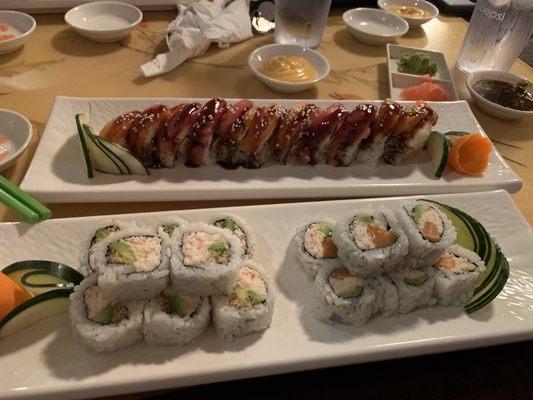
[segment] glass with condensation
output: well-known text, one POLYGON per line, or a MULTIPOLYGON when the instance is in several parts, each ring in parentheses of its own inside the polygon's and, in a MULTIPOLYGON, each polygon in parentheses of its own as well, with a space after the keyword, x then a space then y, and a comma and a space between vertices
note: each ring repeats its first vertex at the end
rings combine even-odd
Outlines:
POLYGON ((285 44, 294 44, 310 48, 317 48, 320 44, 327 20, 331 4, 331 0, 276 0, 275 5, 275 42, 285 44))

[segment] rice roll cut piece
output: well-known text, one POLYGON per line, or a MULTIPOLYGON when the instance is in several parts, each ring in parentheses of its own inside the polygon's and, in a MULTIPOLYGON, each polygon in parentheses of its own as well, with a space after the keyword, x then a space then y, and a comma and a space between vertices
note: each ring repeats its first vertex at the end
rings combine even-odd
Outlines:
POLYGON ((266 330, 270 326, 275 302, 275 294, 272 281, 260 265, 250 260, 246 260, 239 269, 237 278, 233 282, 232 289, 225 294, 217 295, 212 297, 213 319, 214 325, 218 335, 225 339, 232 339, 239 336, 243 336, 266 330))
POLYGON ((436 269, 435 280, 435 293, 440 305, 464 305, 472 296, 480 277, 487 268, 479 255, 458 245, 451 245, 439 258, 434 265, 436 269))
POLYGON ((237 215, 233 214, 219 214, 210 218, 211 224, 217 227, 230 231, 240 241, 241 247, 242 257, 246 259, 250 259, 254 257, 256 246, 256 239, 253 230, 245 220, 237 215))
POLYGON ((180 227, 173 234, 170 240, 171 244, 171 284, 174 289, 185 292, 194 293, 200 296, 208 296, 223 293, 231 289, 242 263, 242 250, 240 241, 230 230, 203 223, 192 223, 180 227))
POLYGON ((300 227, 293 239, 294 244, 296 248, 296 257, 303 268, 311 277, 315 277, 321 267, 328 266, 341 267, 342 263, 337 253, 337 247, 333 240, 333 229, 335 225, 335 221, 325 218, 321 218, 307 223, 300 227))
POLYGON ((92 263, 96 266, 98 273, 98 283, 102 290, 107 294, 121 300, 140 300, 149 299, 159 294, 168 285, 170 261, 168 245, 162 238, 157 235, 155 229, 134 227, 110 234, 103 240, 96 245, 94 253, 91 257, 92 263))
POLYGON ((409 251, 407 257, 409 263, 414 267, 423 267, 434 264, 444 251, 448 247, 455 241, 457 235, 453 225, 446 215, 431 203, 422 201, 413 201, 402 204, 396 211, 400 222, 409 240, 409 251))
POLYGON ((69 314, 73 335, 76 341, 91 351, 100 352, 106 352, 113 351, 131 344, 142 338, 143 306, 142 302, 136 301, 125 302, 111 297, 101 290, 97 282, 97 274, 92 274, 86 278, 76 287, 70 297, 69 314))
POLYGON ((144 311, 143 334, 146 341, 151 344, 160 345, 183 345, 190 342, 196 337, 202 334, 207 327, 210 320, 210 312, 211 308, 209 298, 180 292, 167 288, 159 296, 149 301, 145 306, 144 311))
POLYGON ((180 217, 173 217, 164 223, 158 226, 157 231, 158 229, 158 235, 165 240, 169 240, 175 230, 181 226, 186 225, 188 221, 180 217))
POLYGON ((420 269, 414 269, 404 266, 388 274, 398 289, 399 302, 398 313, 408 313, 417 309, 432 306, 436 304, 437 300, 434 294, 435 276, 435 272, 432 267, 428 267, 420 269))
POLYGON ((326 267, 319 270, 314 283, 312 295, 312 312, 315 317, 320 320, 329 323, 339 323, 358 326, 364 326, 377 313, 379 306, 379 294, 377 289, 371 284, 373 279, 365 279, 353 274, 347 269, 343 267, 326 267))
POLYGON ((333 239, 337 246, 339 256, 345 267, 353 273, 366 277, 372 277, 377 276, 396 266, 408 252, 408 242, 405 234, 393 212, 383 207, 376 210, 370 209, 358 210, 336 224, 333 234, 333 239))
POLYGON ((390 317, 398 312, 399 304, 399 291, 397 286, 391 278, 388 275, 384 274, 372 279, 370 283, 376 290, 378 295, 378 312, 384 317, 390 317))

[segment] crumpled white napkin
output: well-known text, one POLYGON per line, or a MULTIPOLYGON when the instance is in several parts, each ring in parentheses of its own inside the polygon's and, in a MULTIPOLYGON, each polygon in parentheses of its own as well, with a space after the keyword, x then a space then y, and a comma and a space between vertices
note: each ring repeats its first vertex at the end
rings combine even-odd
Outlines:
POLYGON ((179 16, 170 23, 166 30, 167 43, 170 51, 164 54, 160 54, 156 58, 140 67, 141 74, 147 77, 158 75, 168 72, 177 67, 187 59, 204 53, 212 42, 217 42, 219 47, 226 48, 232 43, 245 40, 253 36, 249 14, 249 0, 235 0, 225 7, 225 0, 218 0, 210 1, 203 0, 186 6, 178 5, 179 16))

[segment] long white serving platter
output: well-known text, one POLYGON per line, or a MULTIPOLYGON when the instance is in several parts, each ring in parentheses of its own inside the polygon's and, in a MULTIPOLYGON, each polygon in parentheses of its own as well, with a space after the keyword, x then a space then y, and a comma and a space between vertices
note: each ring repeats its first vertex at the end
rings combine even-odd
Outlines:
POLYGON ((258 254, 256 258, 274 278, 277 294, 272 326, 265 332, 227 342, 219 339, 211 328, 197 340, 185 347, 156 347, 138 343, 110 354, 93 354, 74 343, 66 314, 51 318, 0 342, 0 399, 32 398, 45 399, 69 399, 145 391, 251 377, 441 352, 533 339, 533 232, 515 206, 507 192, 501 190, 490 192, 426 196, 461 209, 480 221, 499 243, 510 264, 511 275, 503 291, 488 307, 467 316, 460 307, 435 307, 404 315, 375 319, 363 328, 324 324, 313 319, 306 306, 312 282, 298 265, 289 243, 294 232, 300 224, 319 215, 339 218, 357 207, 382 205, 393 206, 408 198, 365 199, 212 209, 49 220, 33 226, 22 223, 0 223, 0 265, 5 266, 13 262, 28 259, 51 259, 74 266, 78 265, 80 248, 91 231, 115 219, 136 221, 142 224, 160 224, 175 214, 193 221, 205 219, 213 212, 228 211, 246 218, 257 234, 258 254))

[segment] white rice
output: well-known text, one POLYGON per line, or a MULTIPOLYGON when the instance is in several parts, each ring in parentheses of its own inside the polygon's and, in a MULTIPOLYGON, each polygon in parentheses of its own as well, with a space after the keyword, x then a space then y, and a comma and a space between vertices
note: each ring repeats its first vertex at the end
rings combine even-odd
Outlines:
POLYGON ((383 137, 380 141, 374 143, 370 143, 370 144, 367 148, 361 149, 357 152, 355 159, 357 163, 358 162, 374 168, 378 165, 380 159, 383 154, 387 137, 383 137))
POLYGON ((384 317, 389 317, 397 313, 399 306, 399 293, 398 288, 391 278, 387 275, 380 275, 374 279, 370 282, 377 292, 378 296, 378 312, 384 317))
POLYGON ((426 267, 426 268, 414 270, 407 268, 401 268, 388 274, 398 289, 399 302, 398 313, 408 313, 418 308, 422 308, 432 306, 436 304, 437 300, 433 292, 435 281, 434 275, 435 273, 433 267, 426 267), (407 284, 403 279, 419 275, 424 273, 428 278, 420 285, 407 284))
POLYGON ((217 221, 222 220, 228 218, 232 220, 240 231, 232 232, 239 240, 241 244, 242 252, 242 257, 245 259, 251 259, 254 257, 256 250, 256 238, 253 230, 245 219, 237 215, 229 213, 222 214, 216 214, 210 217, 207 222, 213 225, 217 221))

